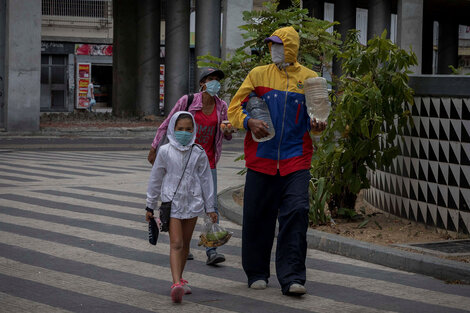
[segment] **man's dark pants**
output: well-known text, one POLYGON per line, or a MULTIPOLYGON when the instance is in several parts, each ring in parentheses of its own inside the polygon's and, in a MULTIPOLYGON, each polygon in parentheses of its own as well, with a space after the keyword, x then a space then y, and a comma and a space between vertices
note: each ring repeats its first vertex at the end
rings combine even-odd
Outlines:
POLYGON ((276 254, 276 268, 277 276, 284 294, 288 292, 289 287, 293 283, 305 284, 306 278, 305 260, 307 247, 306 236, 308 225, 308 215, 309 205, 308 190, 310 175, 309 170, 300 170, 284 176, 276 175, 269 175, 248 169, 244 193, 243 223, 242 236, 242 262, 243 268, 248 278, 248 286, 259 279, 267 282, 270 275, 270 265, 271 253, 275 232, 276 220, 278 216, 279 226, 276 254))

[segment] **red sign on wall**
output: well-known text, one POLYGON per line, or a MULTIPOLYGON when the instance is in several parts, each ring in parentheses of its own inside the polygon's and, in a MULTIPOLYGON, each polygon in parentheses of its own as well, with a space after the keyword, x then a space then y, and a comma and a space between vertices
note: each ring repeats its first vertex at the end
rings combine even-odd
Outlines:
POLYGON ((90 55, 95 56, 99 55, 104 56, 112 56, 113 54, 113 46, 111 45, 106 45, 84 44, 76 44, 75 47, 75 54, 78 55, 90 55))
POLYGON ((79 109, 84 109, 89 107, 89 101, 87 97, 88 90, 88 86, 91 81, 91 63, 77 63, 77 73, 76 77, 77 81, 76 87, 77 93, 77 98, 76 107, 79 109))

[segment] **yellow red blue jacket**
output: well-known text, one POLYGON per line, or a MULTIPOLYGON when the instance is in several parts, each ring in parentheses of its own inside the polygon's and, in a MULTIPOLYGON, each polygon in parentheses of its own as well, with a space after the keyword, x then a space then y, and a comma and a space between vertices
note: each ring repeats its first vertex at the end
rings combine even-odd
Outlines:
POLYGON ((234 127, 247 129, 244 144, 246 167, 259 172, 271 175, 276 175, 278 169, 281 177, 302 169, 309 169, 313 151, 311 138, 309 134, 310 128, 310 119, 306 110, 303 82, 308 78, 318 76, 315 72, 297 63, 297 57, 299 46, 299 36, 293 27, 284 27, 275 31, 272 35, 278 37, 283 41, 285 58, 285 62, 293 64, 281 70, 274 64, 256 67, 250 72, 233 98, 228 109, 228 118, 234 127), (253 140, 247 122, 250 116, 246 109, 246 104, 249 99, 249 95, 253 91, 267 103, 275 131, 275 136, 270 140, 258 143, 253 140))

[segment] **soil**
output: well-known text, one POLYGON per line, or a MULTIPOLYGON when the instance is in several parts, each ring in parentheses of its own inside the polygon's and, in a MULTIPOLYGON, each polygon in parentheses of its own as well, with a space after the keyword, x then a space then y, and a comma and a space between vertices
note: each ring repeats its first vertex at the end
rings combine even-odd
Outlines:
POLYGON ((40 120, 40 129, 49 128, 91 128, 89 127, 98 128, 121 127, 155 127, 155 130, 165 118, 159 116, 151 115, 140 117, 116 117, 109 113, 91 113, 85 110, 68 113, 54 113, 42 114, 40 120))
MULTIPOLYGON (((395 216, 371 206, 370 204, 363 200, 362 193, 360 193, 356 201, 355 209, 357 213, 363 215, 362 219, 356 220, 336 219, 327 225, 311 226, 313 228, 322 231, 358 240, 418 253, 424 253, 424 252, 408 248, 397 247, 391 245, 398 244, 423 243, 469 238, 468 235, 453 233, 430 226, 415 222, 395 216), (368 221, 365 225, 361 226, 367 219, 368 221)), ((446 256, 438 254, 431 255, 466 263, 470 263, 470 255, 464 256, 446 256)), ((233 191, 232 196, 235 202, 241 206, 243 205, 243 188, 233 191)))

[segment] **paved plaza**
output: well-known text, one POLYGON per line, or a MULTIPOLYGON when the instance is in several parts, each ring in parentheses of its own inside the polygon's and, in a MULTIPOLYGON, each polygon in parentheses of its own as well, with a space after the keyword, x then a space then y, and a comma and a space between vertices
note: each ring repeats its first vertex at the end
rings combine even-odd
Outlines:
MULTIPOLYGON (((192 286, 193 294, 185 296, 181 305, 171 304, 170 293, 169 241, 167 233, 160 234, 157 246, 151 246, 147 239, 147 225, 144 219, 145 195, 150 166, 146 161, 147 149, 125 149, 109 151, 104 148, 72 150, 0 150, 0 312, 258 312, 470 312, 470 286, 449 284, 429 277, 400 271, 368 263, 309 249, 307 263, 307 295, 300 298, 282 296, 275 275, 274 263, 268 289, 260 291, 248 289, 241 265, 241 226, 222 218, 222 225, 235 233, 228 244, 218 250, 226 255, 227 261, 216 268, 205 265, 205 251, 197 245, 201 223, 197 226, 192 243, 193 261, 188 261, 184 276, 192 286)), ((232 162, 242 152, 242 142, 239 138, 225 145, 222 158, 218 166, 219 191, 244 183, 244 177, 235 174, 244 166, 243 162, 232 162)))

